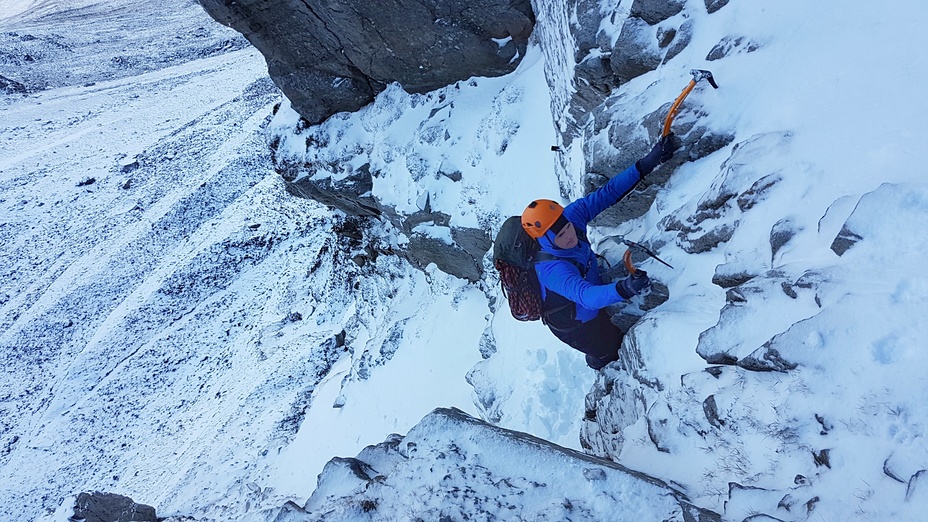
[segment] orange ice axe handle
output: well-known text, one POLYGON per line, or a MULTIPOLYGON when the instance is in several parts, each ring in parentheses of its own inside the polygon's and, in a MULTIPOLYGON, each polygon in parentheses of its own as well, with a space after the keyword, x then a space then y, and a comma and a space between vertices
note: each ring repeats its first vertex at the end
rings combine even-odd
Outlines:
POLYGON ((673 270, 673 266, 660 258, 652 251, 643 245, 635 242, 623 239, 622 242, 630 248, 624 253, 623 258, 624 264, 629 274, 634 276, 638 271, 634 266, 631 259, 631 248, 637 248, 641 250, 649 256, 673 270))
POLYGON ((694 88, 698 82, 704 79, 708 81, 713 88, 717 89, 718 87, 711 72, 706 70, 701 70, 695 69, 690 71, 693 77, 688 84, 674 102, 671 107, 665 119, 662 134, 662 138, 670 134, 671 124, 677 113, 679 108, 683 101, 694 88))
POLYGON ((631 249, 627 249, 623 257, 624 264, 629 274, 629 275, 636 276, 637 270, 634 266, 631 259, 631 249))

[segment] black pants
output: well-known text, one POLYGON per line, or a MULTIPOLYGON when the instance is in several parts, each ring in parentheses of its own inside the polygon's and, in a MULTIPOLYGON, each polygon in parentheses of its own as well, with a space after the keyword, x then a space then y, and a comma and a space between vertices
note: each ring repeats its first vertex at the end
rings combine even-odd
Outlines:
POLYGON ((609 363, 618 359, 618 351, 625 334, 610 321, 608 314, 601 310, 599 314, 593 319, 572 330, 559 330, 549 325, 549 328, 556 337, 566 344, 586 354, 586 363, 592 368, 597 370, 609 363))

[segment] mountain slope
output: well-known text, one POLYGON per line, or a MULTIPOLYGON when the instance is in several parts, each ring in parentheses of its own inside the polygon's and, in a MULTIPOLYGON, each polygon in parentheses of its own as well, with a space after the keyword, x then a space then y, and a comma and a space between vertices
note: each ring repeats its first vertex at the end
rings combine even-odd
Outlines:
MULTIPOLYGON (((435 406, 453 406, 562 445, 587 449, 675 485, 695 503, 738 521, 761 512, 787 521, 821 518, 917 519, 925 508, 924 394, 921 248, 927 208, 918 152, 926 107, 919 99, 924 59, 915 40, 928 15, 916 1, 879 14, 833 2, 731 3, 711 14, 695 0, 667 22, 692 29, 690 46, 655 70, 620 85, 591 122, 573 128, 563 119, 572 60, 569 12, 542 12, 538 40, 514 75, 499 79, 474 79, 431 94, 412 96, 393 86, 369 107, 305 130, 267 79, 261 57, 187 1, 163 5, 113 1, 91 6, 36 2, 31 16, 3 19, 2 75, 17 82, 2 94, 0 157, 0 271, 0 480, 4 485, 0 519, 31 520, 78 490, 101 489, 126 494, 166 515, 191 515, 204 520, 240 519, 309 498, 325 462, 409 430, 435 406), (355 167, 368 161, 382 169, 371 192, 406 213, 429 206, 448 215, 448 225, 493 228, 532 199, 578 193, 614 173, 605 168, 649 142, 692 67, 712 68, 722 88, 694 91, 674 127, 684 138, 700 125, 733 139, 708 156, 684 149, 651 188, 656 202, 642 216, 621 223, 609 215, 591 233, 596 249, 615 265, 624 250, 619 236, 649 243, 674 269, 641 259, 642 266, 669 290, 670 300, 645 313, 638 300, 614 310, 625 316, 644 315, 628 336, 623 361, 596 375, 540 325, 513 321, 491 278, 471 285, 428 267, 421 271, 386 253, 410 239, 381 221, 351 219, 285 193, 268 142, 280 137, 279 153, 355 167), (306 149, 307 135, 325 137, 330 146, 306 149), (110 39, 95 36, 96 23, 112 31, 110 39), (575 131, 565 143, 555 131, 575 131), (549 123, 554 99, 558 126, 549 123), (720 45, 721 59, 707 58, 720 45)), ((628 11, 616 2, 599 2, 582 18, 613 40, 628 11)), ((447 225, 422 225, 413 232, 441 242, 452 236, 447 225)))

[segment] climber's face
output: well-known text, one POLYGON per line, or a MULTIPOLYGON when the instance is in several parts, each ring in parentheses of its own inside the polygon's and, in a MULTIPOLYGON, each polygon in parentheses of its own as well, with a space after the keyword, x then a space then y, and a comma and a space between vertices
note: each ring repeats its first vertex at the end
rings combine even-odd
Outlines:
POLYGON ((578 239, 574 225, 569 221, 556 235, 554 241, 555 246, 562 249, 569 249, 575 247, 578 243, 578 239))

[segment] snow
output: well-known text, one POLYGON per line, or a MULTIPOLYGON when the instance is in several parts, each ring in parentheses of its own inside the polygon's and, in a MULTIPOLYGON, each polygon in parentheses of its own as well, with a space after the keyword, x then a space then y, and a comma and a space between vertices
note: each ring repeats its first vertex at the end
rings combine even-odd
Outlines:
MULTIPOLYGON (((268 136, 285 134, 277 153, 294 161, 335 161, 337 177, 368 161, 380 174, 371 194, 409 214, 428 205, 450 216, 450 226, 494 229, 532 199, 575 192, 579 178, 558 180, 557 163, 578 166, 577 147, 559 156, 550 107, 563 111, 564 92, 547 90, 543 53, 532 46, 517 72, 503 78, 477 78, 425 95, 409 95, 393 84, 369 106, 305 131, 330 146, 306 150, 306 134, 292 133, 299 119, 269 82, 262 57, 254 49, 222 46, 236 36, 209 19, 195 3, 176 1, 174 16, 150 24, 142 65, 118 71, 88 66, 67 78, 67 61, 114 51, 83 25, 70 26, 71 55, 51 55, 37 70, 48 89, 0 96, 0 233, 2 240, 0 418, 0 519, 63 519, 62 501, 84 490, 109 490, 157 507, 159 515, 190 515, 206 520, 236 520, 309 497, 326 462, 410 430, 435 407, 452 407, 577 450, 585 397, 596 377, 580 354, 560 344, 542 325, 515 322, 490 280, 476 285, 385 257, 365 269, 349 259, 362 248, 335 234, 344 219, 333 211, 287 195, 269 157, 268 136), (180 20, 213 30, 183 56, 171 53, 180 20), (496 352, 480 356, 489 338, 496 352)), ((647 394, 648 414, 626 428, 618 463, 680 486, 694 503, 738 521, 758 510, 783 519, 920 519, 928 504, 923 470, 928 469, 924 310, 928 281, 922 274, 928 201, 920 153, 928 110, 921 93, 928 65, 916 39, 928 22, 928 10, 917 0, 902 0, 887 10, 789 0, 773 3, 734 2, 708 16, 701 1, 689 1, 683 14, 694 21, 693 41, 681 55, 621 87, 622 116, 633 122, 677 97, 693 68, 711 69, 721 89, 700 85, 686 101, 702 110, 701 124, 736 136, 733 145, 677 169, 646 216, 593 234, 613 261, 624 251, 609 238, 668 239, 658 254, 676 269, 649 262, 643 267, 668 286, 671 299, 646 315, 633 331, 649 376, 664 386, 647 394), (658 225, 667 215, 690 218, 700 203, 724 194, 742 194, 767 175, 779 180, 747 211, 730 202, 721 216, 703 225, 734 227, 732 239, 707 253, 688 254, 658 225), (756 372, 728 365, 713 376, 698 353, 722 350, 743 358, 772 348, 797 367, 784 372, 756 372), (734 306, 712 276, 743 271, 763 276, 740 289, 746 300, 734 306), (759 48, 706 63, 706 52, 734 30, 759 48), (864 238, 839 257, 830 246, 845 225, 864 238), (774 253, 771 231, 786 227, 795 233, 774 253), (704 411, 710 396, 724 425, 715 426, 704 411), (731 482, 763 490, 728 490, 731 482), (811 515, 800 507, 817 496, 811 515)), ((2 32, 49 36, 68 20, 41 17, 74 4, 11 2, 0 16, 2 32)), ((161 3, 132 2, 136 24, 145 26, 161 3)), ((499 453, 486 456, 514 469, 534 455, 499 453)), ((425 226, 415 232, 449 241, 448 227, 425 226)), ((0 74, 23 83, 25 70, 3 62, 0 74)), ((439 427, 422 426, 411 437, 448 437, 439 427)), ((396 231, 383 230, 384 238, 402 242, 396 231)))
POLYGON ((520 213, 525 203, 509 195, 528 191, 558 192, 549 150, 556 138, 546 106, 550 103, 539 50, 535 48, 523 61, 519 71, 502 78, 476 78, 427 95, 409 95, 395 84, 388 87, 373 103, 354 114, 339 115, 318 126, 299 134, 291 132, 297 119, 288 104, 279 111, 271 125, 271 132, 282 133, 279 156, 287 161, 337 165, 344 170, 356 168, 369 161, 371 171, 378 173, 373 193, 379 200, 409 214, 421 209, 421 195, 427 194, 431 207, 448 212, 453 227, 499 227, 499 216, 520 213), (305 146, 308 139, 311 143, 334 144, 327 147, 305 146), (541 154, 538 149, 538 142, 548 144, 541 154), (454 174, 463 175, 462 181, 454 182, 454 174))
POLYGON ((427 416, 402 439, 392 438, 382 445, 366 448, 357 459, 338 459, 329 463, 324 473, 325 478, 307 504, 308 515, 301 520, 384 520, 394 518, 397 514, 431 520, 454 519, 465 513, 479 512, 479 519, 508 519, 514 515, 531 520, 685 520, 684 511, 691 515, 693 510, 664 484, 635 475, 608 461, 597 460, 533 437, 487 425, 457 410, 439 409, 427 416))

